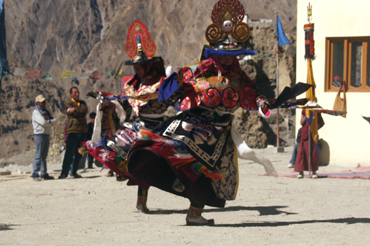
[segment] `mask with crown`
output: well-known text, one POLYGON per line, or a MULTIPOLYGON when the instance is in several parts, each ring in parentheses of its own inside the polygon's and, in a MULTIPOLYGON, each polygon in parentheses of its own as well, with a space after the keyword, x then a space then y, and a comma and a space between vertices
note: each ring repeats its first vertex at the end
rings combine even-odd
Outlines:
POLYGON ((204 46, 204 54, 206 58, 208 58, 214 55, 222 56, 257 55, 256 51, 246 49, 245 43, 248 39, 250 35, 250 29, 248 25, 243 22, 245 15, 244 6, 237 0, 219 0, 214 6, 211 17, 213 23, 209 25, 206 31, 205 36, 209 44, 204 46))

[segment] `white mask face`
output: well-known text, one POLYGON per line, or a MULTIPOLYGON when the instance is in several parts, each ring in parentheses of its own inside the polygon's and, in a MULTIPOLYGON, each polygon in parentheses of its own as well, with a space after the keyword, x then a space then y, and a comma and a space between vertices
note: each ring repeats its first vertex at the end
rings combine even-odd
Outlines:
POLYGON ((222 30, 225 32, 231 32, 233 25, 233 23, 229 20, 225 20, 223 23, 222 30))

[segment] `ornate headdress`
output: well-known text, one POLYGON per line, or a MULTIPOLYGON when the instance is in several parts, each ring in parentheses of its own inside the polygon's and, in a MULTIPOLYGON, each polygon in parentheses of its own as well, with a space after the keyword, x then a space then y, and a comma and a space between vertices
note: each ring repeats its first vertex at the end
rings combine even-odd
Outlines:
POLYGON ((161 61, 159 57, 153 57, 156 51, 156 47, 155 43, 151 39, 147 28, 141 21, 135 20, 130 26, 128 30, 127 37, 127 42, 125 45, 125 50, 128 55, 132 60, 125 61, 124 65, 140 65, 148 63, 161 61))
POLYGON ((242 4, 237 0, 219 0, 214 6, 211 17, 214 24, 209 25, 206 31, 205 35, 209 45, 205 45, 205 56, 208 58, 213 55, 223 56, 226 55, 232 56, 243 55, 253 55, 257 54, 256 51, 248 50, 245 49, 244 44, 248 39, 250 35, 250 30, 248 25, 243 22, 245 12, 242 4), (230 34, 236 42, 234 42, 229 39, 230 34))

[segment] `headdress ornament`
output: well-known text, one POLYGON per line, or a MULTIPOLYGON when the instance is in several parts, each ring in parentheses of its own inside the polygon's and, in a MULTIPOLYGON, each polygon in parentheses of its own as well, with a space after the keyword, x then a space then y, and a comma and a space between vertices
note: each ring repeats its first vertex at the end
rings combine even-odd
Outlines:
POLYGON ((254 51, 248 50, 245 49, 244 44, 248 39, 250 35, 250 27, 245 23, 243 21, 245 14, 243 5, 237 0, 219 0, 214 6, 211 17, 213 24, 209 25, 206 31, 205 35, 209 45, 205 47, 205 55, 207 58, 213 55, 217 55, 221 56, 226 55, 234 56, 241 55, 253 55, 258 54, 254 51), (235 42, 234 42, 229 39, 229 35, 234 38, 235 42))
POLYGON ((125 61, 124 65, 140 65, 153 62, 156 62, 160 60, 159 57, 153 57, 156 51, 156 47, 155 43, 151 39, 147 28, 140 20, 135 20, 130 26, 128 30, 127 37, 127 42, 125 45, 125 50, 127 54, 132 60, 125 61))

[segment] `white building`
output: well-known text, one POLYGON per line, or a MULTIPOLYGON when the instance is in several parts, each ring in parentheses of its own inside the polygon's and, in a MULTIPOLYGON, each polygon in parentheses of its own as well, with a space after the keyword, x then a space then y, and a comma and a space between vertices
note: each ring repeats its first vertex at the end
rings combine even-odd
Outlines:
MULTIPOLYGON (((298 0, 297 6, 297 82, 307 82, 307 62, 304 58, 305 48, 305 41, 304 24, 308 24, 307 15, 307 8, 309 1, 312 6, 312 22, 315 26, 314 34, 316 59, 312 61, 313 71, 316 84, 316 95, 319 103, 323 108, 332 109, 338 89, 332 85, 334 76, 338 76, 347 83, 347 118, 322 114, 326 125, 319 132, 319 137, 328 143, 329 149, 323 149, 330 158, 330 163, 342 166, 354 167, 359 164, 363 166, 370 166, 370 124, 361 117, 370 115, 370 17, 369 13, 370 1, 366 0, 357 0, 353 1, 345 0, 298 0)), ((296 125, 299 126, 300 113, 297 109, 296 125)))

